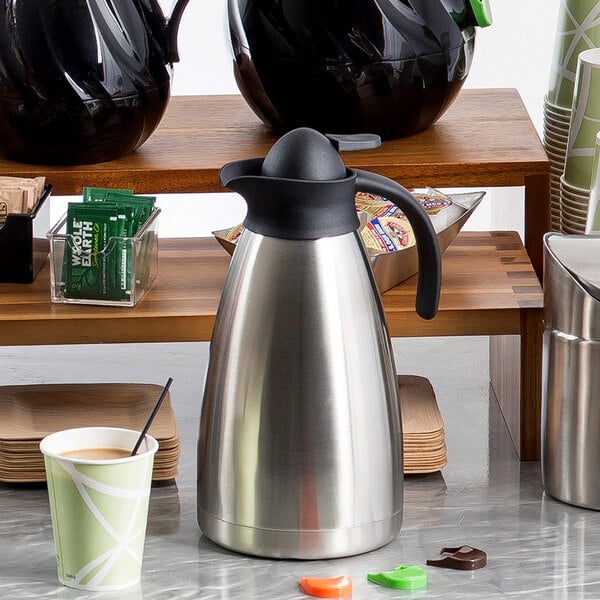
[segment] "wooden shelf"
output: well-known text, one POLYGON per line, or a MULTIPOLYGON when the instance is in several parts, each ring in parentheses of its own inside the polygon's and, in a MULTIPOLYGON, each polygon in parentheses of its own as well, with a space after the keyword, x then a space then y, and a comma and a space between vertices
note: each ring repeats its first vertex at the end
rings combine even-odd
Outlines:
MULTIPOLYGON (((229 256, 213 238, 159 239, 159 277, 144 299, 134 308, 50 303, 49 265, 45 265, 31 286, 0 284, 0 345, 189 341, 209 341, 226 272, 230 261, 229 256)), ((541 288, 516 232, 477 233, 466 232, 460 234, 443 255, 443 281, 439 313, 432 321, 423 321, 414 311, 416 276, 382 295, 391 336, 520 334, 520 312, 525 308, 540 308, 542 300, 541 288)))
MULTIPOLYGON (((543 265, 543 234, 550 229, 550 162, 516 89, 464 90, 440 120, 424 132, 402 139, 385 142, 376 150, 343 153, 345 164, 383 174, 409 187, 466 187, 523 186, 524 194, 525 250, 514 233, 461 234, 445 253, 442 301, 439 314, 433 321, 423 321, 413 313, 414 279, 384 294, 384 307, 392 336, 459 335, 491 335, 490 358, 491 380, 517 448, 524 460, 540 458, 541 341, 541 293, 536 275, 541 280, 543 265)), ((50 304, 47 265, 31 286, 0 285, 0 342, 5 345, 198 340, 208 340, 228 259, 214 240, 161 240, 160 280, 136 308, 105 308, 50 304)), ((23 176, 45 175, 57 195, 80 194, 83 186, 132 188, 138 193, 192 193, 222 191, 217 172, 227 162, 266 154, 276 138, 258 119, 239 95, 173 97, 158 129, 140 149, 118 160, 102 164, 66 167, 27 165, 0 159, 0 174, 23 176)))
MULTIPOLYGON (((348 166, 370 170, 389 177, 409 187, 437 186, 460 187, 525 186, 525 246, 539 276, 542 268, 542 235, 550 228, 550 164, 538 136, 519 95, 515 89, 467 90, 461 91, 457 99, 439 121, 423 132, 406 138, 384 142, 378 150, 346 152, 342 156, 348 166)), ((218 170, 227 162, 266 154, 276 138, 253 113, 240 95, 173 97, 158 129, 138 150, 118 160, 95 165, 73 166, 39 166, 22 164, 0 159, 0 174, 32 177, 43 173, 54 187, 54 195, 80 194, 84 186, 132 188, 138 193, 214 192, 223 190, 218 181, 218 170)))
MULTIPOLYGON (((102 164, 69 167, 55 166, 40 167, 0 160, 0 173, 29 177, 42 172, 54 186, 56 195, 79 194, 84 185, 108 187, 133 187, 139 193, 161 193, 223 191, 218 181, 218 171, 225 162, 266 154, 276 138, 252 112, 240 95, 172 97, 159 128, 140 149, 120 159, 102 164)), ((384 142, 378 150, 344 152, 344 159, 349 166, 372 170, 410 186, 422 186, 433 177, 437 186, 458 187, 481 186, 524 186, 526 175, 549 174, 548 160, 525 108, 516 90, 463 90, 442 118, 427 130, 411 137, 384 142)))

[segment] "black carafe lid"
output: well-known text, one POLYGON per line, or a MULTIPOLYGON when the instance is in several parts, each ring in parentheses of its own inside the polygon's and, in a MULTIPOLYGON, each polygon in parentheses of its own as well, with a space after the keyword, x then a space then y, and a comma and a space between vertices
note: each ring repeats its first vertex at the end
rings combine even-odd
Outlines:
POLYGON ((249 206, 244 226, 254 232, 273 237, 288 239, 315 239, 340 235, 358 230, 359 222, 355 206, 355 174, 346 168, 340 156, 329 139, 311 128, 298 128, 282 136, 273 146, 264 159, 251 159, 227 164, 220 170, 220 180, 223 185, 241 194, 249 206))
POLYGON ((441 267, 439 246, 431 221, 415 198, 404 188, 388 178, 364 171, 347 169, 333 144, 345 144, 345 140, 333 142, 317 131, 307 128, 298 128, 287 133, 276 142, 266 157, 239 161, 226 164, 219 173, 221 183, 226 187, 241 194, 247 202, 248 210, 244 225, 249 230, 266 236, 285 239, 306 240, 337 236, 357 231, 359 224, 355 203, 356 189, 384 196, 402 209, 414 230, 419 260, 419 277, 416 302, 417 313, 428 320, 437 313, 441 282, 441 267))
POLYGON ((315 130, 308 128, 298 128, 281 137, 273 146, 265 158, 262 167, 262 176, 269 177, 308 181, 326 181, 342 179, 347 177, 346 168, 339 154, 334 148, 329 139, 315 130))

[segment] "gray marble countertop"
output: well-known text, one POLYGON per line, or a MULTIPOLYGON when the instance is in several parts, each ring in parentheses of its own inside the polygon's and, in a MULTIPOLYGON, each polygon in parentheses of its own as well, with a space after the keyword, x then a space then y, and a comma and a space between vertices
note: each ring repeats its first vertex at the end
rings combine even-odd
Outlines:
POLYGON ((198 400, 174 387, 172 392, 182 445, 179 475, 173 484, 154 486, 152 490, 141 588, 115 594, 86 593, 61 586, 57 581, 47 493, 45 486, 0 484, 0 598, 122 598, 126 600, 179 598, 228 599, 308 599, 299 589, 298 581, 303 576, 326 577, 349 575, 352 579, 354 600, 379 598, 486 599, 521 597, 529 599, 600 599, 600 513, 568 506, 544 495, 539 463, 519 463, 494 399, 479 387, 471 395, 452 399, 452 419, 445 406, 449 464, 438 474, 406 476, 404 522, 401 532, 391 544, 361 556, 325 561, 294 561, 261 559, 235 554, 216 546, 203 537, 196 523, 195 457, 198 419, 198 400), (443 546, 460 546, 465 543, 488 552, 488 566, 475 572, 455 571, 426 566, 427 559, 436 558, 443 546), (392 569, 400 564, 421 566, 428 573, 428 587, 410 592, 383 588, 367 581, 367 573, 392 569))

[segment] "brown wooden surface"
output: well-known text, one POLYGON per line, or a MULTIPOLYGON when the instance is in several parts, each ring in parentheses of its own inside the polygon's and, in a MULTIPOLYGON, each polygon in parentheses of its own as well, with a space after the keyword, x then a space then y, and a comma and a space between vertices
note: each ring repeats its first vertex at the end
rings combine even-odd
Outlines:
MULTIPOLYGON (((542 234, 550 228, 549 185, 549 162, 537 133, 517 91, 513 89, 470 90, 466 88, 437 123, 417 135, 385 142, 376 150, 345 152, 343 156, 347 166, 372 170, 396 180, 406 186, 469 187, 526 186, 525 243, 539 277, 542 272, 542 234)), ((63 167, 22 164, 0 159, 0 174, 26 176, 45 175, 57 195, 80 194, 83 186, 132 188, 138 193, 163 193, 224 191, 218 181, 218 169, 227 162, 266 154, 276 138, 253 113, 240 95, 220 96, 184 96, 172 98, 160 126, 142 147, 121 159, 95 165, 63 167)))
MULTIPOLYGON (((33 166, 0 159, 0 173, 21 176, 45 175, 58 195, 79 194, 83 186, 132 187, 139 193, 162 193, 222 191, 217 178, 218 169, 226 162, 265 154, 276 138, 251 111, 240 95, 173 97, 158 129, 141 148, 123 158, 102 164, 82 166, 33 166)), ((512 89, 466 90, 461 91, 457 99, 439 121, 424 132, 403 139, 384 142, 379 149, 344 153, 344 159, 349 166, 370 169, 395 179, 408 186, 515 186, 524 185, 526 175, 549 174, 549 164, 541 143, 518 93, 512 89)))
MULTIPOLYGON (((39 444, 43 437, 56 431, 69 428, 110 425, 139 431, 151 413, 163 386, 148 384, 118 383, 92 384, 55 384, 0 386, 0 481, 17 483, 45 481, 44 459, 39 449, 39 444)), ((159 441, 159 449, 154 458, 153 480, 171 480, 177 475, 180 452, 179 434, 170 396, 168 392, 148 432, 159 441)))
MULTIPOLYGON (((492 344, 493 384, 500 387, 510 371, 520 371, 520 380, 506 396, 513 412, 518 406, 519 422, 525 430, 512 434, 539 448, 540 342, 533 333, 541 322, 540 310, 520 311, 529 306, 540 309, 542 298, 528 259, 541 280, 543 263, 542 235, 550 229, 550 165, 539 138, 516 89, 469 90, 465 89, 437 123, 425 131, 411 137, 385 142, 376 150, 342 153, 347 166, 368 169, 395 179, 406 186, 469 187, 525 186, 525 245, 529 258, 521 249, 504 255, 506 271, 489 267, 498 259, 497 241, 483 236, 476 242, 461 234, 447 255, 441 311, 430 323, 419 319, 413 309, 414 280, 383 296, 392 336, 514 334, 521 336, 521 352, 510 352, 505 345, 492 344)), ((47 266, 32 286, 0 286, 0 344, 208 340, 227 259, 210 240, 201 258, 193 241, 163 256, 160 282, 136 309, 112 309, 48 304, 47 266), (190 259, 186 275, 166 272, 182 258, 190 259)), ((21 164, 0 159, 0 174, 28 176, 45 175, 58 195, 79 194, 83 186, 132 187, 138 193, 166 193, 223 191, 218 181, 218 169, 226 162, 265 154, 276 139, 248 107, 240 95, 173 97, 159 128, 140 149, 116 161, 95 165, 66 167, 21 164)))
MULTIPOLYGON (((45 265, 32 285, 0 284, 0 345, 124 342, 195 341, 209 340, 224 279, 230 257, 213 238, 183 238, 179 239, 159 239, 159 276, 153 287, 135 308, 50 303, 49 264, 45 265)), ((519 334, 521 330, 520 316, 522 307, 541 306, 541 289, 517 234, 513 232, 488 233, 466 232, 460 234, 443 256, 443 286, 439 313, 431 322, 420 319, 414 312, 415 277, 382 295, 391 336, 519 334)))

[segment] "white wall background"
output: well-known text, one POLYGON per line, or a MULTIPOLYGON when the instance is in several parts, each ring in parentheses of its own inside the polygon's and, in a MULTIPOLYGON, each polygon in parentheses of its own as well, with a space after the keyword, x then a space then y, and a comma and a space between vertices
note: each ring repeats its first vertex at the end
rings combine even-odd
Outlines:
MULTIPOLYGON (((561 0, 490 0, 494 19, 492 26, 478 30, 473 65, 465 86, 471 88, 515 88, 519 91, 537 129, 541 131, 543 97, 547 90, 557 17, 561 0)), ((175 64, 172 91, 173 95, 238 94, 232 71, 232 58, 228 40, 226 9, 227 0, 190 0, 183 17, 179 34, 180 63, 175 64)), ((201 198, 177 195, 161 196, 158 202, 161 207, 160 236, 199 236, 210 235, 211 231, 233 225, 241 221, 245 213, 245 206, 242 200, 233 194, 206 194, 201 198)), ((488 196, 467 224, 466 229, 514 229, 522 232, 522 196, 519 190, 488 190, 488 196)), ((53 216, 55 220, 64 212, 66 198, 53 201, 53 216)), ((158 0, 166 14, 170 14, 173 0, 158 0)))

